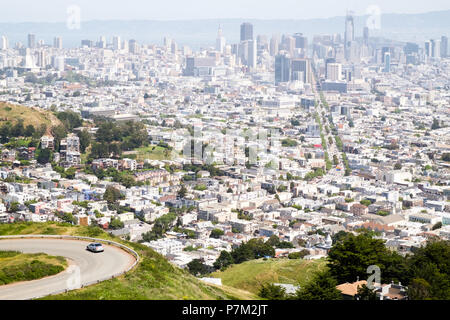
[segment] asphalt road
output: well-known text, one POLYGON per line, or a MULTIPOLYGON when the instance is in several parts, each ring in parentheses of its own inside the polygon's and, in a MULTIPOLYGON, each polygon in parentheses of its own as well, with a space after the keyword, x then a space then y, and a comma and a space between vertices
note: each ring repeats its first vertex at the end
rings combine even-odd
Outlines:
POLYGON ((82 285, 114 275, 124 271, 134 263, 135 258, 123 250, 116 247, 103 244, 105 250, 101 253, 93 253, 86 250, 88 242, 76 240, 44 239, 23 239, 11 240, 0 240, 0 250, 15 250, 27 253, 36 253, 43 252, 50 255, 67 257, 70 266, 64 271, 56 275, 42 279, 5 285, 0 286, 0 300, 19 300, 30 299, 44 296, 56 291, 76 288, 82 285))

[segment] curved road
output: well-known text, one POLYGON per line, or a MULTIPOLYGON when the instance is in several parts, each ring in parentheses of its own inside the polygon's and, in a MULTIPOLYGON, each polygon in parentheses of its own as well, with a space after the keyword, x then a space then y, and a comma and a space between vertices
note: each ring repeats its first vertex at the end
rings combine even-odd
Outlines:
POLYGON ((0 250, 16 250, 25 253, 36 253, 43 252, 50 255, 67 257, 69 264, 69 268, 62 272, 56 275, 42 279, 5 285, 0 286, 0 300, 20 300, 36 298, 51 294, 56 291, 70 289, 79 284, 83 285, 91 282, 100 280, 115 275, 124 271, 135 262, 135 258, 123 250, 116 247, 103 244, 105 250, 101 253, 92 253, 86 250, 86 247, 89 242, 77 240, 43 239, 19 239, 15 240, 0 240, 0 250))

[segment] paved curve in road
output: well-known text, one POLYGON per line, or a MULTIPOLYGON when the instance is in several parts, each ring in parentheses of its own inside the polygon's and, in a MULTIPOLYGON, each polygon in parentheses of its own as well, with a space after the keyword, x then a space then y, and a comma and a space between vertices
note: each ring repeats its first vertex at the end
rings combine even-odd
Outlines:
MULTIPOLYGON (((105 250, 101 253, 92 253, 86 250, 86 247, 89 242, 77 240, 43 239, 19 239, 11 240, 0 240, 0 250, 15 250, 27 253, 37 253, 42 252, 51 255, 67 257, 70 266, 74 265, 79 267, 79 273, 81 281, 81 285, 100 280, 115 275, 124 271, 135 262, 135 258, 123 250, 116 247, 103 244, 105 250)), ((56 275, 42 279, 5 285, 0 286, 0 300, 17 300, 30 299, 44 296, 60 290, 65 290, 75 283, 74 276, 78 272, 74 272, 75 267, 69 267, 68 269, 56 275)))

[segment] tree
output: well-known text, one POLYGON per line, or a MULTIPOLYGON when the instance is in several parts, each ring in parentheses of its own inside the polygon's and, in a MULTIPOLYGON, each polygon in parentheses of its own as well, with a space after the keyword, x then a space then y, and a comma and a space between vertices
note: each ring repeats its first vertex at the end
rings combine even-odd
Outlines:
POLYGON ((439 120, 435 118, 433 118, 433 122, 431 128, 431 130, 435 130, 441 128, 439 122, 439 120))
POLYGON ((51 161, 52 153, 50 149, 41 149, 38 154, 37 161, 38 163, 42 164, 46 164, 50 162, 51 161))
POLYGON ((354 282, 357 277, 363 278, 367 276, 367 268, 371 265, 378 265, 381 269, 383 280, 390 282, 391 280, 404 281, 405 277, 403 266, 404 266, 404 261, 401 256, 388 250, 385 246, 383 240, 377 239, 373 239, 368 233, 363 233, 356 236, 352 234, 348 234, 343 240, 338 242, 330 249, 328 257, 329 259, 328 265, 331 274, 339 283, 354 282))
POLYGON ((358 287, 357 291, 357 295, 354 297, 358 300, 378 300, 377 297, 376 292, 372 289, 371 289, 364 284, 363 285, 358 287))
POLYGON ((24 135, 25 131, 24 125, 23 123, 23 119, 19 119, 19 121, 11 128, 10 135, 13 137, 19 137, 24 135))
POLYGON ((115 230, 122 229, 124 226, 124 224, 120 219, 116 218, 112 218, 110 223, 109 224, 109 229, 111 230, 115 230))
POLYGON ((432 230, 436 230, 441 228, 442 226, 442 222, 437 222, 432 228, 432 230))
POLYGON ((286 300, 286 292, 285 288, 270 283, 268 284, 263 284, 260 289, 258 295, 262 298, 264 298, 270 300, 286 300))
POLYGON ((185 197, 187 193, 187 189, 186 189, 185 185, 182 185, 180 189, 177 194, 179 198, 183 198, 185 197))
POLYGON ((188 270, 192 275, 196 276, 203 275, 209 273, 209 267, 204 264, 202 259, 195 259, 193 260, 187 264, 188 270))
POLYGON ((213 265, 216 269, 224 270, 225 269, 234 262, 231 253, 230 253, 226 251, 221 251, 220 255, 219 256, 216 260, 213 265))
POLYGON ((27 137, 32 137, 34 135, 35 131, 35 130, 34 126, 30 125, 29 125, 25 128, 24 135, 27 137))
POLYGON ((407 294, 408 292, 408 298, 411 300, 426 300, 431 298, 431 285, 425 280, 421 278, 414 278, 410 284, 409 283, 407 294))
POLYGON ((324 271, 316 274, 312 280, 303 287, 297 291, 297 299, 302 300, 342 300, 342 294, 336 287, 338 284, 329 271, 324 271))
POLYGON ((289 254, 288 257, 290 259, 301 259, 310 254, 309 250, 305 249, 302 250, 298 252, 294 252, 289 254))
POLYGON ((211 238, 219 239, 220 237, 220 236, 224 235, 224 231, 220 229, 213 229, 210 235, 211 238))
POLYGON ((450 153, 444 153, 442 157, 442 160, 448 162, 450 162, 450 153))
POLYGON ((266 242, 266 244, 271 245, 269 246, 275 247, 279 245, 280 244, 280 240, 278 236, 274 235, 272 235, 266 242))
POLYGON ((71 179, 71 180, 75 178, 76 170, 75 168, 71 167, 72 168, 68 168, 65 172, 66 177, 67 179, 71 179))
POLYGON ((114 203, 121 198, 121 194, 120 191, 115 188, 111 186, 108 186, 102 198, 108 202, 108 204, 112 204, 114 203))
POLYGON ((80 141, 80 149, 82 153, 84 153, 91 143, 91 136, 89 132, 85 129, 77 133, 80 141))
POLYGON ((424 279, 429 285, 429 287, 422 281, 417 282, 417 286, 421 285, 422 288, 428 288, 430 299, 449 300, 450 298, 450 241, 440 241, 430 240, 425 247, 421 247, 415 250, 413 255, 408 258, 408 279, 424 279))
POLYGON ((294 246, 291 242, 285 241, 280 242, 277 246, 277 248, 283 249, 290 248, 294 248, 294 246))
POLYGON ((398 162, 394 165, 394 170, 401 170, 402 168, 402 164, 398 162))
POLYGON ((9 211, 13 213, 17 212, 18 210, 19 212, 19 203, 17 202, 11 202, 9 207, 9 211))
POLYGON ((72 131, 75 128, 82 126, 82 118, 76 113, 72 111, 63 111, 65 112, 61 112, 56 115, 59 120, 63 123, 65 127, 68 131, 72 131))

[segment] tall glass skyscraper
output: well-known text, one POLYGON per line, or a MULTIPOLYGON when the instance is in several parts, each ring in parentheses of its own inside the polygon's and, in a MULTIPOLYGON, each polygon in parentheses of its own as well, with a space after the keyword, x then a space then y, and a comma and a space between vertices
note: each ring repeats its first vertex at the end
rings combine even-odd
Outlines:
POLYGON ((240 41, 253 40, 253 25, 249 23, 243 23, 242 25, 241 23, 240 36, 240 41))

